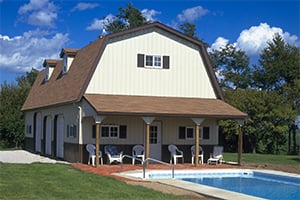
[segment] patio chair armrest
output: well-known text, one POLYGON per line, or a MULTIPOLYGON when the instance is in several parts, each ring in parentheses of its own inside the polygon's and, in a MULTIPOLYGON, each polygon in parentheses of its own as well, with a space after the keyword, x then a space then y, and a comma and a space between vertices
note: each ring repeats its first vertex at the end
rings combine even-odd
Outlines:
POLYGON ((183 151, 180 150, 176 150, 180 153, 179 154, 183 155, 183 151))

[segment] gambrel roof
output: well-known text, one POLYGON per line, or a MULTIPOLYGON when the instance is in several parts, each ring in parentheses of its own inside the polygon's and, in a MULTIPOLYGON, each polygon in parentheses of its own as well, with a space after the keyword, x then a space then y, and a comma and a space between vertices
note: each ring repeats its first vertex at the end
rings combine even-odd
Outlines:
MULTIPOLYGON (((63 63, 62 60, 57 60, 54 70, 49 80, 45 82, 45 70, 41 71, 38 75, 36 80, 22 108, 23 111, 43 108, 48 107, 80 102, 83 98, 87 100, 98 113, 117 114, 151 114, 179 116, 181 115, 198 116, 208 116, 221 118, 226 117, 235 118, 246 117, 246 115, 228 104, 224 100, 214 72, 204 45, 200 41, 196 40, 160 23, 157 22, 120 32, 102 36, 82 49, 77 50, 64 48, 64 50, 72 53, 72 56, 75 56, 67 74, 63 75, 62 70, 63 63), (170 97, 160 97, 115 95, 93 94, 85 94, 88 85, 94 73, 98 63, 109 41, 114 38, 148 29, 156 29, 160 29, 174 35, 199 47, 201 56, 208 75, 216 95, 217 99, 186 98, 170 97), (166 105, 159 108, 150 102, 160 101, 161 105, 166 105)), ((51 63, 53 67, 53 59, 51 63)))

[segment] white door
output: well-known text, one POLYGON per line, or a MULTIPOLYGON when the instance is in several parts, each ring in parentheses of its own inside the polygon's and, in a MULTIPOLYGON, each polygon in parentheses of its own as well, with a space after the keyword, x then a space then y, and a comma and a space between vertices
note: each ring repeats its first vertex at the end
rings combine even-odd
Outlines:
POLYGON ((153 122, 150 127, 150 158, 155 158, 153 159, 161 160, 161 122, 153 122))
POLYGON ((45 151, 46 155, 51 155, 52 151, 51 147, 52 145, 52 132, 51 121, 51 117, 47 117, 46 122, 46 126, 45 141, 45 149, 46 149, 45 151))
POLYGON ((56 157, 63 158, 64 158, 64 120, 63 116, 58 116, 56 123, 57 123, 56 128, 57 128, 56 133, 57 134, 56 139, 56 157))
POLYGON ((42 133, 42 121, 41 114, 39 113, 37 113, 35 119, 36 120, 35 123, 35 150, 37 152, 41 152, 41 141, 42 137, 41 139, 42 133))

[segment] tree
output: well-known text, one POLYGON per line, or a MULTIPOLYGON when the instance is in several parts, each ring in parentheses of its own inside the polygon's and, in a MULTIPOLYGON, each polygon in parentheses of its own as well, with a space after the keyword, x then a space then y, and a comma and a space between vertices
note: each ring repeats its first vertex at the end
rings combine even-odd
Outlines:
POLYGON ((38 71, 32 68, 32 72, 26 73, 26 76, 22 76, 17 78, 17 84, 13 83, 9 84, 5 82, 1 85, 0 98, 0 139, 3 146, 8 147, 16 147, 18 148, 22 146, 24 141, 24 115, 21 110, 22 106, 24 103, 30 89, 37 75, 38 71))
MULTIPOLYGON (((289 106, 284 103, 285 99, 274 91, 269 91, 257 90, 249 88, 245 90, 237 89, 239 90, 232 90, 230 89, 225 91, 225 98, 228 102, 242 111, 248 114, 247 124, 243 127, 244 139, 244 151, 247 152, 272 153, 278 153, 285 150, 286 138, 286 134, 288 130, 287 122, 293 118, 294 112, 289 106)), ((225 135, 226 139, 226 143, 235 143, 238 141, 231 141, 232 138, 238 139, 234 136, 236 133, 236 127, 233 126, 231 122, 222 122, 223 131, 227 131, 225 135)), ((233 146, 232 151, 238 147, 233 146)))
MULTIPOLYGON (((259 65, 255 65, 252 70, 249 66, 249 58, 241 51, 230 45, 217 51, 213 51, 210 55, 213 67, 217 71, 220 84, 224 92, 225 100, 249 115, 246 125, 243 127, 244 137, 244 151, 248 152, 277 153, 285 149, 286 139, 286 135, 289 131, 290 123, 293 123, 299 110, 299 96, 300 92, 299 69, 299 49, 285 44, 279 35, 275 35, 273 41, 268 43, 268 45, 262 52, 259 59, 259 65)), ((237 139, 234 123, 227 121, 221 123, 224 138, 230 149, 234 151, 236 148, 237 139)))
POLYGON ((182 30, 182 32, 186 35, 195 39, 198 40, 203 43, 205 47, 208 47, 209 45, 203 41, 203 40, 196 36, 196 25, 192 23, 186 22, 182 24, 179 27, 180 30, 182 30))
POLYGON ((222 88, 226 88, 237 89, 237 88, 244 89, 248 88, 250 85, 250 73, 251 73, 249 65, 249 57, 245 53, 245 52, 241 50, 237 50, 233 45, 229 44, 228 43, 225 47, 219 50, 214 50, 209 54, 213 67, 218 74, 219 82, 222 88))
POLYGON ((118 8, 120 13, 116 15, 117 17, 118 18, 114 21, 105 26, 106 30, 111 33, 113 33, 129 29, 133 28, 149 23, 146 19, 147 18, 143 17, 141 12, 136 7, 135 9, 132 3, 128 3, 126 9, 122 8, 118 8))
POLYGON ((179 27, 183 32, 185 34, 191 37, 195 38, 196 36, 196 25, 188 22, 186 22, 182 24, 179 27))
POLYGON ((300 114, 300 53, 299 49, 294 46, 285 43, 281 36, 279 34, 275 34, 272 41, 268 42, 268 45, 261 53, 259 61, 259 65, 256 65, 253 75, 254 83, 253 85, 254 87, 269 91, 273 91, 285 98, 284 104, 288 104, 293 111, 294 111, 294 115, 287 124, 290 128, 289 135, 292 131, 293 135, 293 152, 296 153, 296 132, 294 127, 294 123, 296 116, 300 114))

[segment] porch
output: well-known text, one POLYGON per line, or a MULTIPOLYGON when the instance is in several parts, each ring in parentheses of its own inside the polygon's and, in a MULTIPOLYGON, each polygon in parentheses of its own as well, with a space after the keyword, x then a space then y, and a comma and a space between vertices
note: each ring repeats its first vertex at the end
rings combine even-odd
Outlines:
MULTIPOLYGON (((170 162, 170 155, 168 148, 168 144, 174 144, 184 152, 184 156, 185 162, 191 162, 191 146, 195 144, 195 164, 198 165, 198 148, 200 144, 204 151, 204 162, 208 159, 213 147, 219 144, 218 120, 223 119, 231 119, 238 120, 241 126, 244 121, 246 115, 223 101, 219 99, 210 99, 192 98, 137 96, 86 94, 82 103, 82 113, 80 121, 82 122, 82 134, 81 144, 85 145, 91 143, 96 145, 96 158, 100 149, 104 156, 104 146, 109 144, 117 146, 124 154, 131 155, 132 147, 137 144, 142 144, 145 148, 145 158, 152 158, 166 162, 170 162)), ((86 156, 86 152, 83 146, 83 162, 87 160, 86 156)), ((99 159, 96 159, 96 166, 99 167, 99 159)), ((241 139, 241 129, 238 130, 241 139)), ((240 148, 240 154, 242 149, 240 148)))

